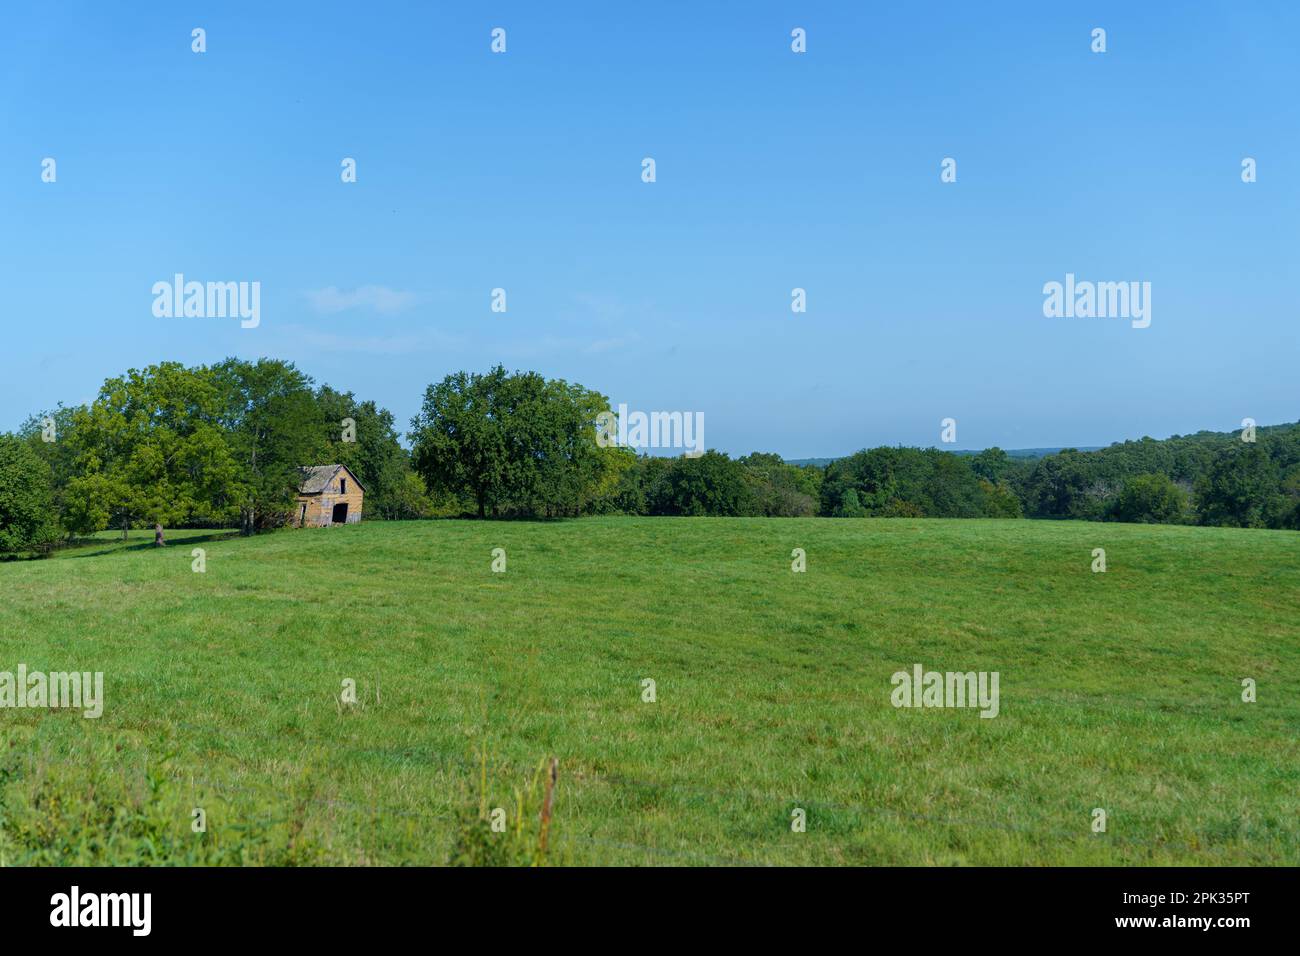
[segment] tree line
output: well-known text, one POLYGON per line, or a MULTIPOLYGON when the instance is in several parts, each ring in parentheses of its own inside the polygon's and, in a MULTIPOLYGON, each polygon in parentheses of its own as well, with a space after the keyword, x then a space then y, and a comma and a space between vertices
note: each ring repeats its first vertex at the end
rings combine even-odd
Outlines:
POLYGON ((1251 442, 1234 433, 1211 433, 1119 443, 1096 451, 1066 450, 1037 459, 1018 459, 995 447, 973 455, 909 447, 876 447, 819 466, 790 464, 776 454, 756 452, 736 459, 717 451, 673 458, 650 456, 596 441, 598 418, 612 409, 606 397, 582 386, 497 366, 485 373, 456 372, 429 386, 402 442, 391 412, 314 380, 287 361, 230 359, 193 368, 168 361, 105 380, 92 403, 34 414, 13 435, 0 435, 0 552, 39 551, 61 540, 113 528, 164 526, 238 528, 248 535, 288 523, 304 466, 345 463, 365 487, 365 518, 404 519, 446 516, 553 518, 597 514, 709 516, 940 517, 1018 517, 1300 528, 1300 424, 1257 428, 1251 442))
POLYGON ((1035 459, 1016 458, 996 447, 973 454, 907 447, 875 447, 820 466, 789 464, 776 455, 757 453, 734 459, 713 450, 696 459, 636 458, 621 475, 612 495, 597 503, 597 511, 634 514, 763 516, 1003 518, 1065 519, 1288 529, 1300 529, 1300 424, 1257 428, 1253 441, 1243 441, 1240 434, 1206 432, 1160 440, 1145 438, 1091 451, 1067 449, 1035 459))
POLYGON ((1300 424, 1256 428, 1252 441, 1243 441, 1241 433, 1204 432, 1161 440, 1145 438, 1091 451, 1067 449, 1035 459, 1013 458, 998 447, 973 454, 953 454, 930 449, 875 448, 830 463, 825 470, 820 514, 831 516, 902 515, 934 517, 1014 517, 1300 529, 1300 424))
POLYGON ((14 475, 0 495, 0 548, 11 551, 44 547, 63 537, 152 525, 233 528, 251 533, 287 523, 301 478, 300 467, 340 461, 364 477, 368 508, 375 517, 419 517, 429 509, 423 483, 411 471, 390 412, 326 385, 318 386, 291 363, 265 359, 254 362, 231 358, 213 365, 190 367, 168 361, 106 380, 89 405, 58 408, 31 416, 14 435, 0 436, 0 474, 14 475))

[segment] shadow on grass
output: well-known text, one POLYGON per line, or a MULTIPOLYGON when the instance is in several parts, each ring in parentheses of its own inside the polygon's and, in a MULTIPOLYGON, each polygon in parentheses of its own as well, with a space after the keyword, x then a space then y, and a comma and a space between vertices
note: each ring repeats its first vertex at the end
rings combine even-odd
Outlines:
MULTIPOLYGON (((151 537, 134 544, 115 543, 104 548, 104 539, 78 539, 67 546, 53 553, 68 558, 82 558, 95 557, 113 553, 131 552, 157 549, 151 537), (102 546, 96 550, 88 550, 97 545, 102 546), (75 554, 66 552, 79 551, 75 554)), ((224 529, 206 533, 174 538, 168 543, 168 547, 212 542, 240 536, 240 531, 224 529)))

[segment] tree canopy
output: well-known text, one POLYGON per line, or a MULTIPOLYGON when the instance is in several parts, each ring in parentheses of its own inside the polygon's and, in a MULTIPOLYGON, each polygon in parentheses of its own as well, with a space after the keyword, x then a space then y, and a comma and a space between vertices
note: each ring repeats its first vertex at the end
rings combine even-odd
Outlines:
POLYGON ((508 373, 499 365, 484 374, 456 372, 427 388, 421 410, 412 420, 409 435, 414 466, 433 493, 467 497, 480 517, 508 514, 551 517, 582 514, 607 485, 610 474, 617 471, 618 449, 599 448, 595 431, 597 416, 610 407, 605 396, 560 380, 547 380, 536 372, 508 373))
POLYGON ((976 517, 1083 519, 1300 529, 1300 424, 1258 427, 1253 434, 1204 432, 1157 441, 1148 437, 1087 452, 1069 448, 1035 458, 991 448, 974 454, 908 447, 872 447, 822 465, 794 465, 775 454, 756 452, 736 459, 714 449, 697 456, 659 457, 597 442, 598 423, 611 409, 607 397, 581 385, 497 366, 483 373, 455 372, 428 386, 403 448, 392 413, 373 402, 313 380, 289 361, 229 359, 211 365, 190 367, 167 361, 106 379, 90 404, 35 413, 2 447, 6 481, 0 506, 0 550, 41 549, 56 536, 154 524, 241 528, 247 534, 288 522, 304 465, 347 464, 365 489, 368 517, 397 519, 472 513, 482 517, 555 517, 616 513, 675 516, 976 517))
POLYGON ((0 552, 25 552, 43 549, 58 538, 58 527, 54 511, 52 475, 48 464, 20 436, 0 435, 0 552))

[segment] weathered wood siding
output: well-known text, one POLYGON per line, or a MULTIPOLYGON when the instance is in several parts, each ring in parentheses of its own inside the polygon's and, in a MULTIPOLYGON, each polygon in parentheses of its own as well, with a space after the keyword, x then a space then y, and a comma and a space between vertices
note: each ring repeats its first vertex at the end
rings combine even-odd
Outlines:
POLYGON ((297 496, 293 523, 308 527, 332 526, 334 505, 348 504, 346 523, 356 523, 361 520, 364 493, 349 470, 344 468, 331 480, 330 485, 319 494, 297 496), (346 494, 341 489, 341 482, 346 481, 346 494), (305 516, 302 509, 305 504, 305 516))

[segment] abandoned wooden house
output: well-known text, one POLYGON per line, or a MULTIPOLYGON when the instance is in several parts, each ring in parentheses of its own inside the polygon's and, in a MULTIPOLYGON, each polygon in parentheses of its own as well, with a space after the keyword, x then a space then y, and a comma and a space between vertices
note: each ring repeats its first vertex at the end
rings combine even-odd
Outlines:
POLYGON ((346 465, 332 464, 302 468, 303 477, 296 502, 295 525, 299 527, 324 527, 333 525, 360 522, 365 489, 346 465))

